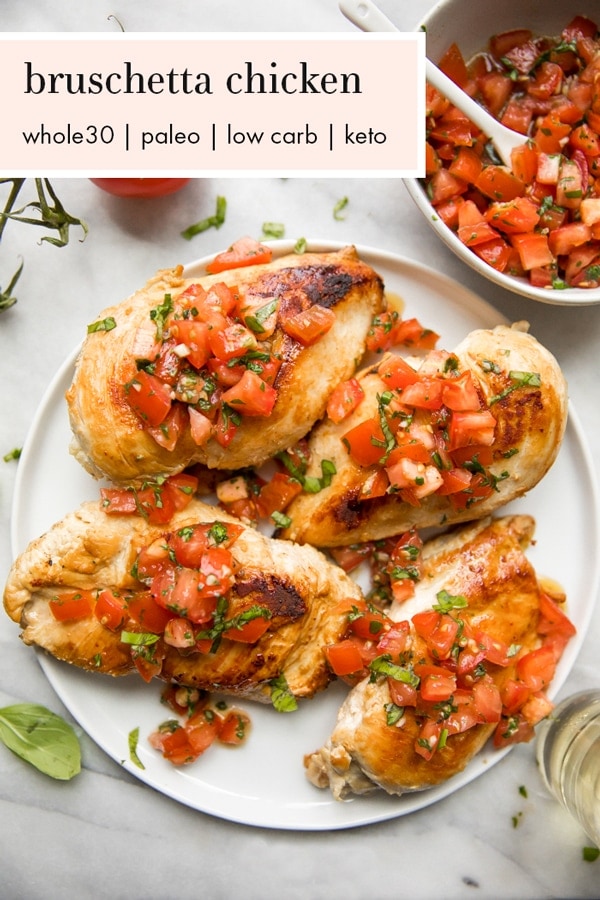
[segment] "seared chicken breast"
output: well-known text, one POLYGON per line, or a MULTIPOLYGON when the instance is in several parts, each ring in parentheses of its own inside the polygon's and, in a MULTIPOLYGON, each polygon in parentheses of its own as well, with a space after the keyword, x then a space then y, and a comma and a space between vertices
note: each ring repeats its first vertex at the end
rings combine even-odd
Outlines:
POLYGON ((345 613, 339 610, 341 602, 362 597, 356 584, 317 550, 271 539, 195 498, 185 509, 177 512, 168 525, 152 525, 138 515, 108 516, 98 502, 87 502, 32 542, 14 563, 5 588, 4 603, 7 614, 21 626, 24 643, 42 648, 61 661, 95 672, 120 675, 139 669, 144 677, 156 676, 185 685, 226 692, 269 703, 272 680, 281 679, 295 697, 309 697, 326 687, 331 678, 322 647, 338 639, 345 627, 345 613))
POLYGON ((384 308, 383 284, 376 272, 360 260, 353 246, 337 252, 293 254, 259 265, 237 268, 198 278, 185 278, 181 267, 158 272, 143 288, 118 305, 105 309, 84 341, 66 397, 73 436, 71 451, 84 467, 96 477, 105 476, 115 484, 139 483, 149 476, 174 474, 195 462, 217 469, 233 469, 258 465, 303 437, 323 414, 332 388, 352 375, 363 354, 372 317, 384 308))
MULTIPOLYGON (((529 516, 513 516, 471 524, 426 543, 423 550, 423 572, 412 599, 393 606, 388 615, 396 623, 405 623, 406 640, 400 653, 388 652, 387 658, 395 667, 378 670, 385 674, 365 678, 352 688, 340 709, 332 734, 322 748, 307 756, 305 763, 309 780, 320 788, 329 787, 337 799, 381 789, 393 795, 422 790, 441 784, 464 769, 503 721, 505 731, 517 726, 499 715, 503 687, 510 682, 518 684, 525 655, 540 645, 539 623, 542 594, 535 571, 523 552, 533 536, 534 522, 529 516), (406 689, 417 673, 420 677, 419 693, 401 709, 395 691, 406 689), (446 657, 440 648, 441 659, 431 653, 432 640, 441 648, 444 628, 454 635, 446 657), (446 674, 457 679, 451 694, 445 700, 440 692, 446 674), (449 612, 436 614, 441 599, 457 603, 449 612), (439 699, 425 698, 425 680, 432 677, 429 689, 439 699), (424 632, 434 621, 439 629, 424 640, 424 632), (418 613, 426 616, 418 624, 418 613)), ((546 686, 539 683, 530 698, 529 720, 544 717, 552 706, 539 695, 546 686)), ((574 633, 568 622, 565 633, 574 633)), ((554 651, 548 650, 552 666, 554 651)))
POLYGON ((287 539, 323 547, 345 545, 396 535, 410 528, 447 525, 483 517, 533 488, 552 466, 561 444, 567 420, 567 385, 554 356, 531 335, 520 328, 503 326, 471 332, 452 353, 434 351, 418 364, 414 378, 389 355, 357 376, 365 397, 344 421, 322 420, 311 433, 308 445, 309 463, 306 475, 319 477, 324 459, 336 470, 330 483, 317 493, 301 493, 286 510, 291 522, 279 535, 287 539))

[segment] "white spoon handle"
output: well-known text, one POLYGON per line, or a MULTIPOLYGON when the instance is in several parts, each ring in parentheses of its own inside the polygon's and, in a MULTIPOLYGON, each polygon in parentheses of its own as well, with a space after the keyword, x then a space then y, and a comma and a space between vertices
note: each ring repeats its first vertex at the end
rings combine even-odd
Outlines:
MULTIPOLYGON (((450 79, 430 60, 426 59, 426 79, 445 96, 452 104, 458 108, 489 137, 505 165, 511 167, 511 150, 525 141, 526 137, 503 126, 450 79)), ((365 32, 391 32, 399 30, 371 0, 339 0, 339 9, 352 23, 365 32)))

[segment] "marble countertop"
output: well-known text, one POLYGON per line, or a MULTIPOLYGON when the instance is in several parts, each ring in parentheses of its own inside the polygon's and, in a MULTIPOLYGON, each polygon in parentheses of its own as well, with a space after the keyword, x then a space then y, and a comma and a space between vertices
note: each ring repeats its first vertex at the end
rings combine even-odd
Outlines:
MULTIPOLYGON (((483 776, 441 801, 412 814, 373 825, 328 832, 277 830, 241 825, 189 809, 142 784, 82 733, 83 772, 68 784, 47 779, 0 745, 0 896, 9 900, 51 900, 58 897, 123 898, 262 898, 350 900, 410 897, 549 898, 599 897, 600 863, 584 863, 581 850, 590 840, 545 791, 536 767, 533 744, 521 745, 483 776)), ((452 256, 418 215, 400 180, 298 179, 197 180, 173 197, 150 201, 120 201, 101 192, 87 180, 59 179, 52 181, 67 210, 87 220, 90 234, 82 244, 75 229, 68 247, 61 249, 37 243, 38 233, 14 223, 5 229, 0 257, 0 283, 5 286, 21 255, 26 261, 14 308, 0 316, 1 455, 22 445, 50 379, 104 305, 127 296, 156 269, 216 252, 242 234, 259 234, 264 221, 284 222, 287 236, 353 242, 409 257, 453 278, 486 299, 510 320, 528 319, 533 333, 556 355, 568 380, 571 399, 581 421, 596 475, 600 472, 600 411, 596 388, 600 342, 600 307, 568 308, 528 302, 491 285, 452 256), (228 197, 227 219, 220 231, 210 230, 187 243, 179 236, 183 227, 213 212, 217 194, 228 197), (343 219, 334 219, 333 208, 341 197, 349 198, 343 219)), ((9 31, 105 31, 113 27, 112 13, 131 31, 229 30, 233 19, 241 31, 342 31, 351 28, 339 14, 335 0, 256 0, 250 5, 237 0, 186 0, 168 5, 151 0, 77 4, 39 0, 3 11, 3 29, 9 31)), ((22 701, 39 702, 73 720, 49 684, 33 652, 19 642, 16 628, 7 620, 0 623, 0 706, 22 701)), ((580 654, 558 696, 600 684, 596 649, 600 641, 600 609, 596 606, 580 654)), ((18 462, 0 463, 0 580, 4 581, 12 560, 10 541, 11 504, 18 462)), ((381 4, 401 29, 409 30, 432 3, 416 0, 407 9, 391 2, 381 4)), ((573 523, 560 521, 560 497, 556 497, 556 527, 569 529, 573 523)))

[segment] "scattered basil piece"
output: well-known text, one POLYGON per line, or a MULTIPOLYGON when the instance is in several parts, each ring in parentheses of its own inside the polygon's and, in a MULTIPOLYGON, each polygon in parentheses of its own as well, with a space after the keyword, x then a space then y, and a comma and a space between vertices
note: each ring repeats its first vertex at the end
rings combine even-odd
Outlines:
POLYGON ((137 767, 143 770, 145 767, 137 753, 137 749, 139 737, 139 727, 136 727, 129 732, 128 738, 129 754, 131 762, 137 767))
POLYGON ((163 337, 163 333, 167 318, 173 309, 172 297, 170 293, 165 293, 163 302, 158 306, 154 308, 150 311, 150 319, 156 324, 156 340, 161 341, 163 337))
POLYGON ((21 456, 22 450, 21 448, 14 448, 13 450, 7 453, 3 457, 4 462, 9 462, 14 460, 18 460, 21 456))
POLYGON ((600 848, 591 846, 584 847, 582 852, 583 860, 587 862, 593 862, 600 858, 600 848))
POLYGON ((368 667, 371 673, 371 680, 375 680, 376 676, 381 676, 390 677, 395 680, 418 688, 421 679, 410 669, 393 663, 388 653, 375 658, 369 663, 368 667))
POLYGON ((42 705, 25 703, 0 708, 0 738, 10 750, 43 773, 58 780, 69 780, 81 771, 81 754, 79 742, 72 726, 59 716, 42 705))
POLYGON ((284 224, 275 222, 265 222, 262 226, 262 232, 263 238, 278 239, 283 238, 285 234, 285 228, 284 224))
POLYGON ((333 218, 339 221, 344 220, 345 216, 341 215, 341 213, 349 203, 348 197, 342 197, 335 205, 333 211, 333 218))
POLYGON ((497 395, 493 396, 488 402, 489 406, 503 399, 515 390, 526 386, 537 387, 541 387, 541 378, 539 373, 515 371, 510 371, 509 374, 512 384, 506 388, 497 395))
POLYGON ((150 646, 158 642, 159 638, 159 634, 138 632, 121 631, 120 638, 121 642, 133 646, 150 646))
POLYGON ((432 605, 432 609, 444 613, 448 613, 453 609, 465 608, 469 605, 465 597, 461 595, 451 595, 446 590, 442 590, 436 594, 437 603, 432 605))
POLYGON ((271 701, 275 710, 283 713, 296 711, 298 705, 296 699, 290 690, 285 676, 283 674, 270 681, 271 695, 271 701))
POLYGON ((279 528, 289 528, 292 523, 292 519, 287 515, 283 513, 276 510, 272 513, 271 518, 275 524, 279 528))
POLYGON ((105 319, 92 323, 87 326, 87 333, 90 334, 97 332, 104 331, 108 332, 116 327, 116 322, 114 317, 106 317, 105 319))
POLYGON ((217 196, 215 214, 207 217, 190 226, 181 232, 182 237, 189 240, 196 235, 205 231, 211 228, 219 229, 225 221, 227 202, 225 197, 221 196, 217 196))
POLYGON ((306 239, 302 237, 303 238, 298 238, 293 248, 293 252, 297 254, 302 254, 306 251, 307 243, 306 239))

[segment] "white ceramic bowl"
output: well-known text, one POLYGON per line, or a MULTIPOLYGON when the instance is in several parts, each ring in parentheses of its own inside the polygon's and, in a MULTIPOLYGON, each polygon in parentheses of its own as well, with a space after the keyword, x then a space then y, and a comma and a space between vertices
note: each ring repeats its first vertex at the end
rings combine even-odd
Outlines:
MULTIPOLYGON (((488 0, 477 2, 473 0, 440 0, 416 27, 427 32, 427 56, 436 63, 454 41, 467 60, 486 47, 491 35, 518 28, 528 28, 537 36, 542 35, 557 36, 575 15, 587 16, 600 25, 600 8, 597 0, 583 0, 572 5, 562 0, 547 0, 543 3, 524 2, 520 0, 504 0, 491 6, 488 0)), ((557 305, 592 305, 600 303, 600 289, 568 288, 560 290, 534 287, 524 278, 509 275, 497 271, 482 261, 460 241, 455 233, 437 217, 420 180, 406 179, 405 185, 410 195, 436 234, 458 257, 484 277, 510 291, 534 300, 557 305)))

